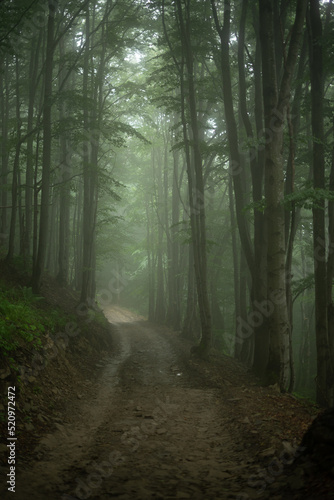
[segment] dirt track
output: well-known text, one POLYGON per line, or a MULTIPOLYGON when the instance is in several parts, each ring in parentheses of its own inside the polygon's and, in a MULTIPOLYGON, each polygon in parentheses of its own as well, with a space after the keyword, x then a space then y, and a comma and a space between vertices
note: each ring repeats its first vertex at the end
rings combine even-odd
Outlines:
POLYGON ((17 478, 16 494, 6 495, 17 500, 90 499, 196 499, 201 500, 218 499, 289 498, 281 495, 282 477, 269 489, 269 484, 275 482, 261 476, 256 458, 259 444, 264 444, 257 431, 251 430, 249 416, 239 404, 238 390, 242 390, 229 381, 215 381, 212 376, 205 380, 197 373, 193 372, 179 349, 177 337, 166 329, 152 326, 127 311, 114 307, 105 312, 109 320, 116 325, 118 353, 103 359, 104 368, 101 376, 96 383, 86 382, 86 393, 69 403, 65 420, 56 424, 57 430, 43 438, 35 451, 37 458, 17 478), (273 486, 278 495, 272 493, 273 486))

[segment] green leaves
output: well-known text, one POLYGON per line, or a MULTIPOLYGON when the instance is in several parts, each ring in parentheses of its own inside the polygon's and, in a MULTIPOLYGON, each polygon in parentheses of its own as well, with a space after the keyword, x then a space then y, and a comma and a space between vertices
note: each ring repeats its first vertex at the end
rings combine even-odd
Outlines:
POLYGON ((31 288, 23 287, 8 289, 0 287, 0 350, 7 354, 26 344, 31 344, 35 347, 41 347, 41 337, 46 331, 55 332, 64 322, 58 312, 48 314, 43 310, 36 308, 37 303, 45 298, 33 294, 31 288))
POLYGON ((334 201, 334 192, 328 189, 314 188, 307 188, 290 194, 285 196, 284 200, 284 204, 287 209, 291 210, 293 204, 297 206, 307 209, 319 208, 324 209, 322 201, 326 200, 330 201, 334 201))
MULTIPOLYGON (((301 207, 305 209, 312 210, 313 208, 317 208, 324 209, 323 201, 334 201, 334 192, 328 189, 313 188, 311 187, 297 191, 285 196, 283 202, 284 205, 287 210, 292 210, 293 205, 296 207, 301 207)), ((245 212, 252 210, 256 211, 264 212, 266 207, 266 201, 264 197, 263 199, 257 202, 253 202, 244 207, 245 212)))
POLYGON ((244 212, 250 211, 251 210, 258 211, 264 213, 266 206, 266 202, 264 196, 260 201, 254 202, 251 203, 246 205, 244 208, 244 212))

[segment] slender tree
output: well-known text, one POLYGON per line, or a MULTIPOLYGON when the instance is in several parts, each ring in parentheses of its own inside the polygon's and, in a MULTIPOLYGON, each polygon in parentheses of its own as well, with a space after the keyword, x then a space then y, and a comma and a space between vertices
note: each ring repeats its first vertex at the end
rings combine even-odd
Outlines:
MULTIPOLYGON (((315 305, 316 338, 317 350, 317 378, 316 382, 318 403, 324 406, 331 406, 333 402, 333 369, 330 357, 330 349, 328 333, 328 299, 327 294, 332 292, 327 287, 326 237, 325 220, 325 202, 323 198, 313 205, 313 237, 314 259, 315 305)), ((311 0, 308 19, 310 46, 310 68, 313 147, 313 185, 315 189, 325 189, 325 166, 324 143, 323 108, 324 89, 323 74, 322 29, 319 0, 311 0)))
POLYGON ((51 115, 52 107, 52 96, 53 94, 52 85, 54 46, 55 19, 57 8, 57 1, 51 0, 48 5, 47 41, 44 72, 45 70, 44 78, 43 131, 42 184, 41 182, 41 207, 39 233, 38 250, 37 257, 34 266, 32 280, 32 286, 35 293, 39 292, 41 284, 42 273, 45 265, 46 252, 49 224, 50 183, 51 165, 52 127, 51 115))
POLYGON ((269 319, 270 350, 267 376, 271 382, 277 382, 282 390, 287 389, 289 378, 289 347, 290 327, 286 294, 285 255, 286 248, 285 237, 285 218, 283 202, 284 188, 284 164, 282 155, 283 143, 283 132, 290 95, 291 82, 302 36, 307 4, 307 0, 298 0, 294 24, 292 30, 288 54, 281 81, 280 88, 277 87, 277 79, 274 37, 274 15, 273 2, 269 0, 259 0, 260 26, 260 36, 262 55, 263 95, 266 132, 271 135, 266 142, 265 175, 266 216, 268 227, 267 281, 268 285, 268 299, 274 307, 269 319))
POLYGON ((211 314, 208 296, 207 277, 206 233, 205 214, 205 200, 204 183, 198 120, 194 68, 194 58, 192 49, 191 30, 191 14, 190 1, 185 2, 184 10, 180 0, 176 0, 176 13, 178 20, 183 51, 183 60, 180 77, 181 83, 182 119, 184 138, 184 142, 186 146, 186 157, 190 213, 190 218, 196 285, 201 325, 201 340, 197 350, 201 354, 206 355, 211 345, 211 314), (189 131, 184 106, 187 101, 189 105, 189 131), (190 153, 188 133, 191 132, 192 156, 190 153))

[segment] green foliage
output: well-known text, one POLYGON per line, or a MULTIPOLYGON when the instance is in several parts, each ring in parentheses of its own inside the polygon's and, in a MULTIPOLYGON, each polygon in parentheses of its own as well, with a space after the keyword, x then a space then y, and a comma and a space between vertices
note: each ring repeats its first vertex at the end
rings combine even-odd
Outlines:
POLYGON ((314 188, 309 188, 300 190, 285 196, 284 201, 286 208, 291 209, 293 202, 297 206, 302 207, 306 209, 319 208, 323 208, 322 204, 323 200, 334 201, 334 192, 328 189, 314 188))
POLYGON ((265 198, 262 198, 260 201, 254 202, 251 203, 246 205, 243 210, 245 212, 252 211, 250 210, 258 211, 264 213, 266 206, 266 202, 265 198))
POLYGON ((21 287, 6 289, 5 285, 0 285, 0 350, 7 356, 21 346, 28 344, 36 348, 42 347, 41 336, 49 331, 54 332, 61 326, 66 324, 65 318, 59 315, 59 311, 45 311, 35 307, 44 298, 33 294, 31 288, 21 287))
MULTIPOLYGON (((290 194, 285 196, 283 202, 286 209, 291 210, 294 203, 295 207, 301 207, 310 210, 314 208, 323 208, 322 203, 325 200, 330 201, 334 201, 334 192, 328 189, 315 188, 311 187, 306 187, 308 188, 301 189, 290 194)), ((266 207, 266 201, 264 197, 262 200, 257 202, 253 202, 245 206, 244 209, 245 212, 252 210, 264 212, 266 207)))
POLYGON ((43 299, 45 298, 35 294, 34 294, 31 287, 25 287, 25 286, 21 288, 20 289, 22 293, 22 299, 27 305, 33 303, 41 301, 45 300, 43 299))
POLYGON ((95 310, 94 319, 94 321, 104 328, 109 328, 110 325, 108 321, 104 315, 102 311, 95 310))

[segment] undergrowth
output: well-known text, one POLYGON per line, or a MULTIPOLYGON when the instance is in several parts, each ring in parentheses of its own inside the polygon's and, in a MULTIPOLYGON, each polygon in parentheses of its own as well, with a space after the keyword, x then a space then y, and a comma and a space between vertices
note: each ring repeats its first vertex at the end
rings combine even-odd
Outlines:
POLYGON ((56 310, 51 309, 42 309, 39 305, 44 298, 33 294, 31 288, 18 286, 8 288, 7 284, 0 282, 0 350, 5 356, 9 356, 15 350, 28 344, 38 349, 42 344, 41 337, 47 333, 54 333, 65 326, 67 318, 56 310))

